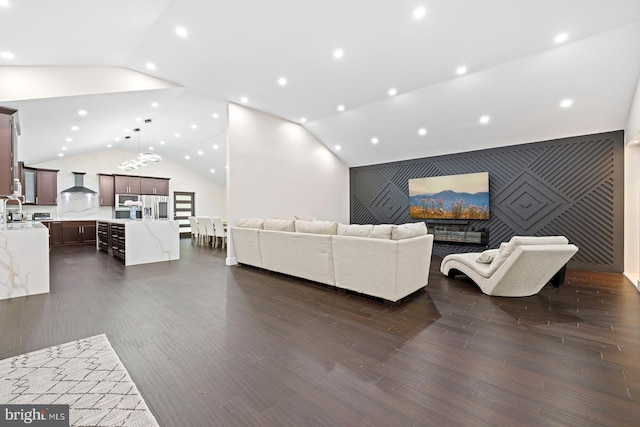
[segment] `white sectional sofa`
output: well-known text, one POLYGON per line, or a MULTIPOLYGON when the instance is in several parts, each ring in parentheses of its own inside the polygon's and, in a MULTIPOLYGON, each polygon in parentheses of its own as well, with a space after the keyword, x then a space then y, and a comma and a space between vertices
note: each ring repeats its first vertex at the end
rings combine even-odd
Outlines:
POLYGON ((427 285, 433 244, 433 235, 428 234, 424 222, 399 225, 345 225, 327 221, 283 220, 277 219, 250 219, 238 221, 237 226, 230 228, 237 261, 241 263, 302 278, 340 288, 396 302, 427 285))

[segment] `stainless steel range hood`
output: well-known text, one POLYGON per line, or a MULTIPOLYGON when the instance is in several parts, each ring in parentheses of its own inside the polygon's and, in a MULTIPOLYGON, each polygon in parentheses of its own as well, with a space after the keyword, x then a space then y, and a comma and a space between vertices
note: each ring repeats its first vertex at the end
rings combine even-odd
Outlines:
POLYGON ((96 194, 96 192, 84 186, 84 178, 85 172, 73 172, 74 175, 75 185, 65 190, 61 191, 61 193, 79 193, 92 194, 96 194))

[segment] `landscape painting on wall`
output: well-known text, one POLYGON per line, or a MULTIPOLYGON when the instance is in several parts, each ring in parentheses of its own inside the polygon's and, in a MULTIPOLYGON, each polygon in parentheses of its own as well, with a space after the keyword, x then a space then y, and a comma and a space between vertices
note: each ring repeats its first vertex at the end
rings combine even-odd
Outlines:
POLYGON ((477 173, 409 179, 408 183, 409 187, 410 217, 416 219, 465 219, 474 220, 489 219, 489 172, 484 172, 477 173))

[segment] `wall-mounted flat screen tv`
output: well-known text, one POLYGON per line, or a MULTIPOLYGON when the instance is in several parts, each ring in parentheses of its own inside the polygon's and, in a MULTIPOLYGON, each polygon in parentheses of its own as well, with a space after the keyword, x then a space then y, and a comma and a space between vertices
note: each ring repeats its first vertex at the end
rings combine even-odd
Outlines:
POLYGON ((416 219, 459 219, 478 220, 489 219, 489 172, 484 172, 466 174, 417 178, 408 180, 410 208, 410 217, 416 219))

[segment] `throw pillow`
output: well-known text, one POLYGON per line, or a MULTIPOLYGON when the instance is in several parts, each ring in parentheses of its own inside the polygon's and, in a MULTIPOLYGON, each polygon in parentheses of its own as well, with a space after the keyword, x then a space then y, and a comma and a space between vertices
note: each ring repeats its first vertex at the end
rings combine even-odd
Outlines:
POLYGON ((425 222, 419 222, 415 223, 409 223, 398 225, 392 230, 391 240, 401 240, 424 235, 428 234, 427 228, 425 222))
POLYGON ((390 240, 392 235, 393 230, 396 228, 396 225, 390 224, 381 224, 379 225, 373 225, 371 232, 370 237, 374 238, 390 240))
POLYGON ((315 221, 295 220, 295 232, 318 234, 337 235, 337 221, 323 221, 313 220, 315 221))
POLYGON ((490 264, 497 255, 499 251, 499 249, 490 249, 484 251, 480 254, 476 260, 476 262, 486 264, 490 264))
POLYGON ((338 223, 337 230, 337 234, 340 235, 358 237, 370 237, 371 232, 374 225, 368 224, 364 225, 356 224, 347 225, 338 223))
POLYGON ((242 228, 263 229, 263 219, 256 218, 253 218, 249 219, 239 219, 237 223, 237 226, 242 228))
POLYGON ((295 231, 295 225, 294 220, 280 219, 265 219, 263 225, 265 230, 267 230, 293 232, 295 231))

